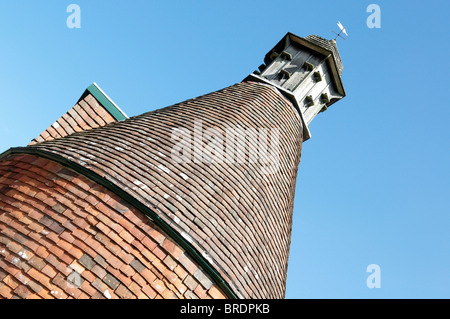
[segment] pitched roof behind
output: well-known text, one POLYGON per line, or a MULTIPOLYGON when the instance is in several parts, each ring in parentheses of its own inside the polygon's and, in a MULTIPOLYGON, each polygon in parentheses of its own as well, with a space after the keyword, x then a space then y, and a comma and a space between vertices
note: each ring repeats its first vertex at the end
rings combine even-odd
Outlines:
POLYGON ((67 136, 77 132, 80 132, 104 126, 110 123, 128 118, 106 95, 95 83, 88 87, 85 91, 76 104, 67 112, 52 124, 28 145, 31 145, 67 136))

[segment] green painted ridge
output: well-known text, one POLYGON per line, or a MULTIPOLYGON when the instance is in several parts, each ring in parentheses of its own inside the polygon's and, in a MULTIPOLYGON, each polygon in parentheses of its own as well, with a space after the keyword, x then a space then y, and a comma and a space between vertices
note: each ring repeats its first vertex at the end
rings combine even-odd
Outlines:
POLYGON ((90 92, 101 105, 118 121, 124 120, 128 118, 124 112, 101 90, 96 83, 91 84, 86 90, 90 92))

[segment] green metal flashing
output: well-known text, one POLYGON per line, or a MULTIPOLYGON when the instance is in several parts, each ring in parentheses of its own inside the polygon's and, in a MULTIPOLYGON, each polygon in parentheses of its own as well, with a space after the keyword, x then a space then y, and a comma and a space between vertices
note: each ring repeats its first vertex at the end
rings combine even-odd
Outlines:
POLYGON ((229 299, 239 299, 222 277, 205 258, 202 257, 193 246, 168 224, 157 215, 154 211, 114 184, 96 173, 60 155, 47 151, 30 147, 16 147, 8 150, 0 154, 0 160, 10 155, 18 155, 22 154, 38 156, 58 163, 61 165, 71 169, 99 184, 115 194, 149 218, 190 255, 205 271, 221 289, 229 299))
POLYGON ((124 120, 128 118, 128 117, 100 88, 96 83, 91 84, 86 90, 93 95, 98 102, 118 121, 124 120))

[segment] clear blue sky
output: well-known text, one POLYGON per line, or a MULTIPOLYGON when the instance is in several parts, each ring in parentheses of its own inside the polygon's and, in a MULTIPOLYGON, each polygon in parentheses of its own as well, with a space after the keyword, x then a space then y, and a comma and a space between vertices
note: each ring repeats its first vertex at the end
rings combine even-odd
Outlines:
POLYGON ((130 117, 220 89, 239 82, 261 64, 264 56, 288 31, 304 37, 313 33, 330 39, 339 19, 347 28, 350 38, 338 43, 344 65, 343 80, 348 96, 314 119, 311 125, 312 138, 304 144, 297 185, 290 261, 287 282, 287 298, 450 298, 449 129, 450 106, 448 100, 450 42, 449 1, 314 0, 280 1, 109 1, 65 0, 39 1, 0 0, 0 152, 12 147, 25 145, 71 107, 90 84, 95 81, 130 117), (81 6, 81 29, 68 29, 66 8, 71 2, 81 6), (381 29, 368 29, 366 7, 373 2, 381 7, 381 29), (366 266, 377 263, 381 268, 381 288, 368 289, 366 266))

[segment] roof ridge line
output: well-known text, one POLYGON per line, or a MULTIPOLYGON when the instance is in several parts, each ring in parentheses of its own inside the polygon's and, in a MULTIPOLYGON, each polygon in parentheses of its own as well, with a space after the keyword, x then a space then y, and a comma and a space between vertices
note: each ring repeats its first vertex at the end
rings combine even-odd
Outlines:
POLYGON ((85 90, 92 94, 97 101, 118 121, 124 120, 129 118, 125 113, 100 87, 96 82, 94 82, 85 90))

